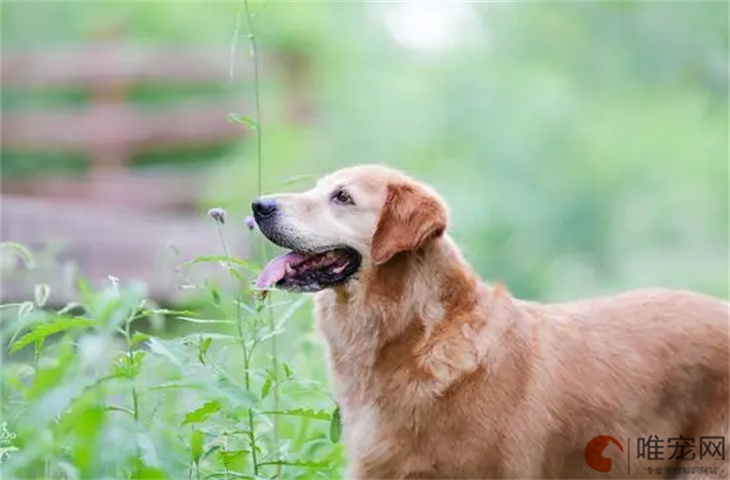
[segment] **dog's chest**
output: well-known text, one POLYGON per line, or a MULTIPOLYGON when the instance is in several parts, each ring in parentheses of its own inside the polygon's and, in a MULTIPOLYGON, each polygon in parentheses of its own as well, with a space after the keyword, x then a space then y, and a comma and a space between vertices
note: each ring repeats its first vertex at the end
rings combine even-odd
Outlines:
POLYGON ((356 477, 367 478, 401 478, 411 476, 415 478, 485 478, 500 475, 497 437, 492 435, 485 437, 483 428, 477 426, 467 418, 454 412, 449 413, 446 405, 409 410, 368 404, 344 407, 343 415, 346 443, 352 469, 358 469, 356 477))
POLYGON ((421 330, 405 331, 400 342, 391 342, 385 345, 380 342, 377 321, 363 316, 365 309, 347 309, 337 305, 333 297, 318 294, 316 308, 318 327, 327 340, 332 382, 338 402, 342 410, 346 444, 354 477, 395 478, 410 475, 465 478, 483 475, 485 471, 492 472, 491 452, 496 450, 493 439, 497 438, 482 418, 474 418, 462 404, 473 404, 474 384, 464 394, 435 395, 422 385, 423 372, 414 360, 414 350, 421 330), (463 465, 475 465, 477 470, 463 470, 463 465))
POLYGON ((419 433, 409 423, 408 417, 381 408, 372 403, 361 405, 350 405, 343 410, 344 428, 351 468, 360 469, 356 476, 383 478, 398 478, 411 471, 434 471, 434 463, 430 451, 420 439, 419 433))

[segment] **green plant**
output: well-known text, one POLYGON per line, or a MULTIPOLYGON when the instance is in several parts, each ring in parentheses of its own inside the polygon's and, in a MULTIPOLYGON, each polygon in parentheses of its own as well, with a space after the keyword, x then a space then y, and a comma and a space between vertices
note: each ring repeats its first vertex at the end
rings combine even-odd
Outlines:
POLYGON ((144 297, 144 286, 111 280, 107 287, 94 291, 82 280, 78 282, 80 300, 57 310, 45 307, 49 287, 40 286, 35 301, 3 306, 2 332, 10 354, 2 369, 3 419, 14 436, 11 453, 4 459, 3 470, 5 478, 306 478, 337 475, 343 453, 338 441, 339 420, 325 387, 316 381, 299 379, 288 362, 275 358, 266 343, 285 332, 285 326, 307 301, 303 298, 265 305, 258 294, 247 287, 257 265, 227 254, 193 259, 182 266, 186 270, 202 264, 218 264, 237 280, 233 293, 208 282, 195 286, 207 295, 210 315, 157 308, 144 297), (168 336, 162 334, 179 323, 194 325, 197 331, 168 336), (267 312, 276 320, 272 329, 267 312))
MULTIPOLYGON (((4 478, 254 478, 330 478, 337 475, 343 460, 342 446, 338 444, 341 428, 339 413, 324 385, 315 380, 299 378, 277 349, 277 338, 285 334, 287 324, 307 302, 306 296, 273 304, 270 297, 250 289, 251 277, 260 269, 254 261, 231 257, 223 232, 226 214, 221 208, 209 211, 220 233, 222 254, 195 258, 179 265, 182 273, 201 265, 218 266, 228 272, 232 287, 223 289, 210 279, 199 285, 189 285, 208 299, 201 311, 164 309, 145 298, 145 285, 121 282, 112 276, 105 288, 93 289, 82 279, 78 279, 79 300, 56 310, 45 305, 51 290, 46 284, 36 287, 34 301, 2 306, 2 335, 9 354, 2 371, 3 450, 1 456, 4 478)), ((262 191, 263 173, 257 48, 251 13, 247 0, 244 4, 255 67, 256 103, 255 120, 235 113, 228 120, 256 130, 259 195, 262 191)), ((33 265, 32 253, 18 244, 9 244, 3 249, 20 257, 30 269, 33 265)))

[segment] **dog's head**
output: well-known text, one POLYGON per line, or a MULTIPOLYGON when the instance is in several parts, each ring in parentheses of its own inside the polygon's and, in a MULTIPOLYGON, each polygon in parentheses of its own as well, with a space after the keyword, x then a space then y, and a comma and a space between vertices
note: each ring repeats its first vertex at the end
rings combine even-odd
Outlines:
POLYGON ((341 170, 320 180, 313 189, 301 193, 272 195, 259 198, 252 205, 255 219, 262 233, 274 243, 293 251, 271 261, 265 268, 257 282, 259 288, 275 287, 296 291, 315 291, 339 285, 357 278, 357 273, 363 268, 372 268, 390 261, 395 255, 419 249, 445 231, 447 219, 446 208, 435 192, 398 172, 381 166, 359 166, 341 170))

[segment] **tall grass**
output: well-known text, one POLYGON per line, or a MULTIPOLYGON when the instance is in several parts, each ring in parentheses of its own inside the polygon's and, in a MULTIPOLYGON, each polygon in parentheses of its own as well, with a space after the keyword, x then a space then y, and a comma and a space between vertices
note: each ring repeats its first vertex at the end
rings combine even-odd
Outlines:
POLYGON ((194 259, 183 265, 184 270, 211 263, 223 265, 237 281, 240 293, 221 289, 208 280, 196 287, 207 296, 205 316, 195 312, 160 309, 144 298, 143 285, 114 281, 97 291, 79 280, 79 300, 60 309, 47 308, 43 295, 24 303, 3 306, 2 334, 9 351, 2 370, 2 412, 7 431, 16 436, 4 447, 3 470, 3 478, 305 478, 337 476, 342 461, 338 417, 332 413, 334 405, 324 387, 315 381, 298 378, 289 363, 280 359, 275 364, 266 343, 285 332, 288 320, 305 304, 304 298, 268 305, 246 287, 257 268, 253 263, 224 254, 194 259), (172 336, 164 334, 174 327, 184 332, 172 336), (267 317, 269 311, 275 311, 273 329, 267 317), (181 330, 180 323, 194 327, 181 330))
MULTIPOLYGON (((203 307, 194 311, 163 309, 146 298, 144 285, 110 278, 108 284, 96 289, 78 278, 78 299, 62 308, 50 308, 47 302, 51 292, 47 285, 38 285, 33 301, 2 305, 1 330, 6 351, 2 371, 2 401, 3 435, 0 455, 3 478, 193 478, 198 480, 217 478, 331 478, 337 476, 343 459, 339 415, 325 387, 316 381, 299 378, 278 351, 277 338, 286 332, 287 323, 307 301, 304 297, 275 303, 249 287, 265 255, 258 261, 233 257, 225 240, 225 211, 213 210, 211 226, 220 232, 220 252, 180 263, 181 273, 211 265, 226 269, 232 288, 221 288, 211 279, 191 286, 205 298, 203 307)), ((255 75, 255 118, 232 113, 228 118, 256 131, 259 196, 263 191, 263 163, 259 61, 252 13, 246 0, 244 4, 255 75)), ((32 268, 33 255, 19 245, 3 245, 4 266, 12 256, 32 268)))

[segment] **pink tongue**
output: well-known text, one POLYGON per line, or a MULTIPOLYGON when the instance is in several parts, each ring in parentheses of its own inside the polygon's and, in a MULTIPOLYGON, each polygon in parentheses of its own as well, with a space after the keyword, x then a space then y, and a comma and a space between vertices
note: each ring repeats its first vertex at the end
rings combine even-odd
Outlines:
POLYGON ((287 264, 288 265, 294 266, 304 261, 305 257, 295 252, 291 252, 284 255, 272 259, 264 268, 257 279, 254 287, 262 289, 270 288, 285 277, 287 264))

